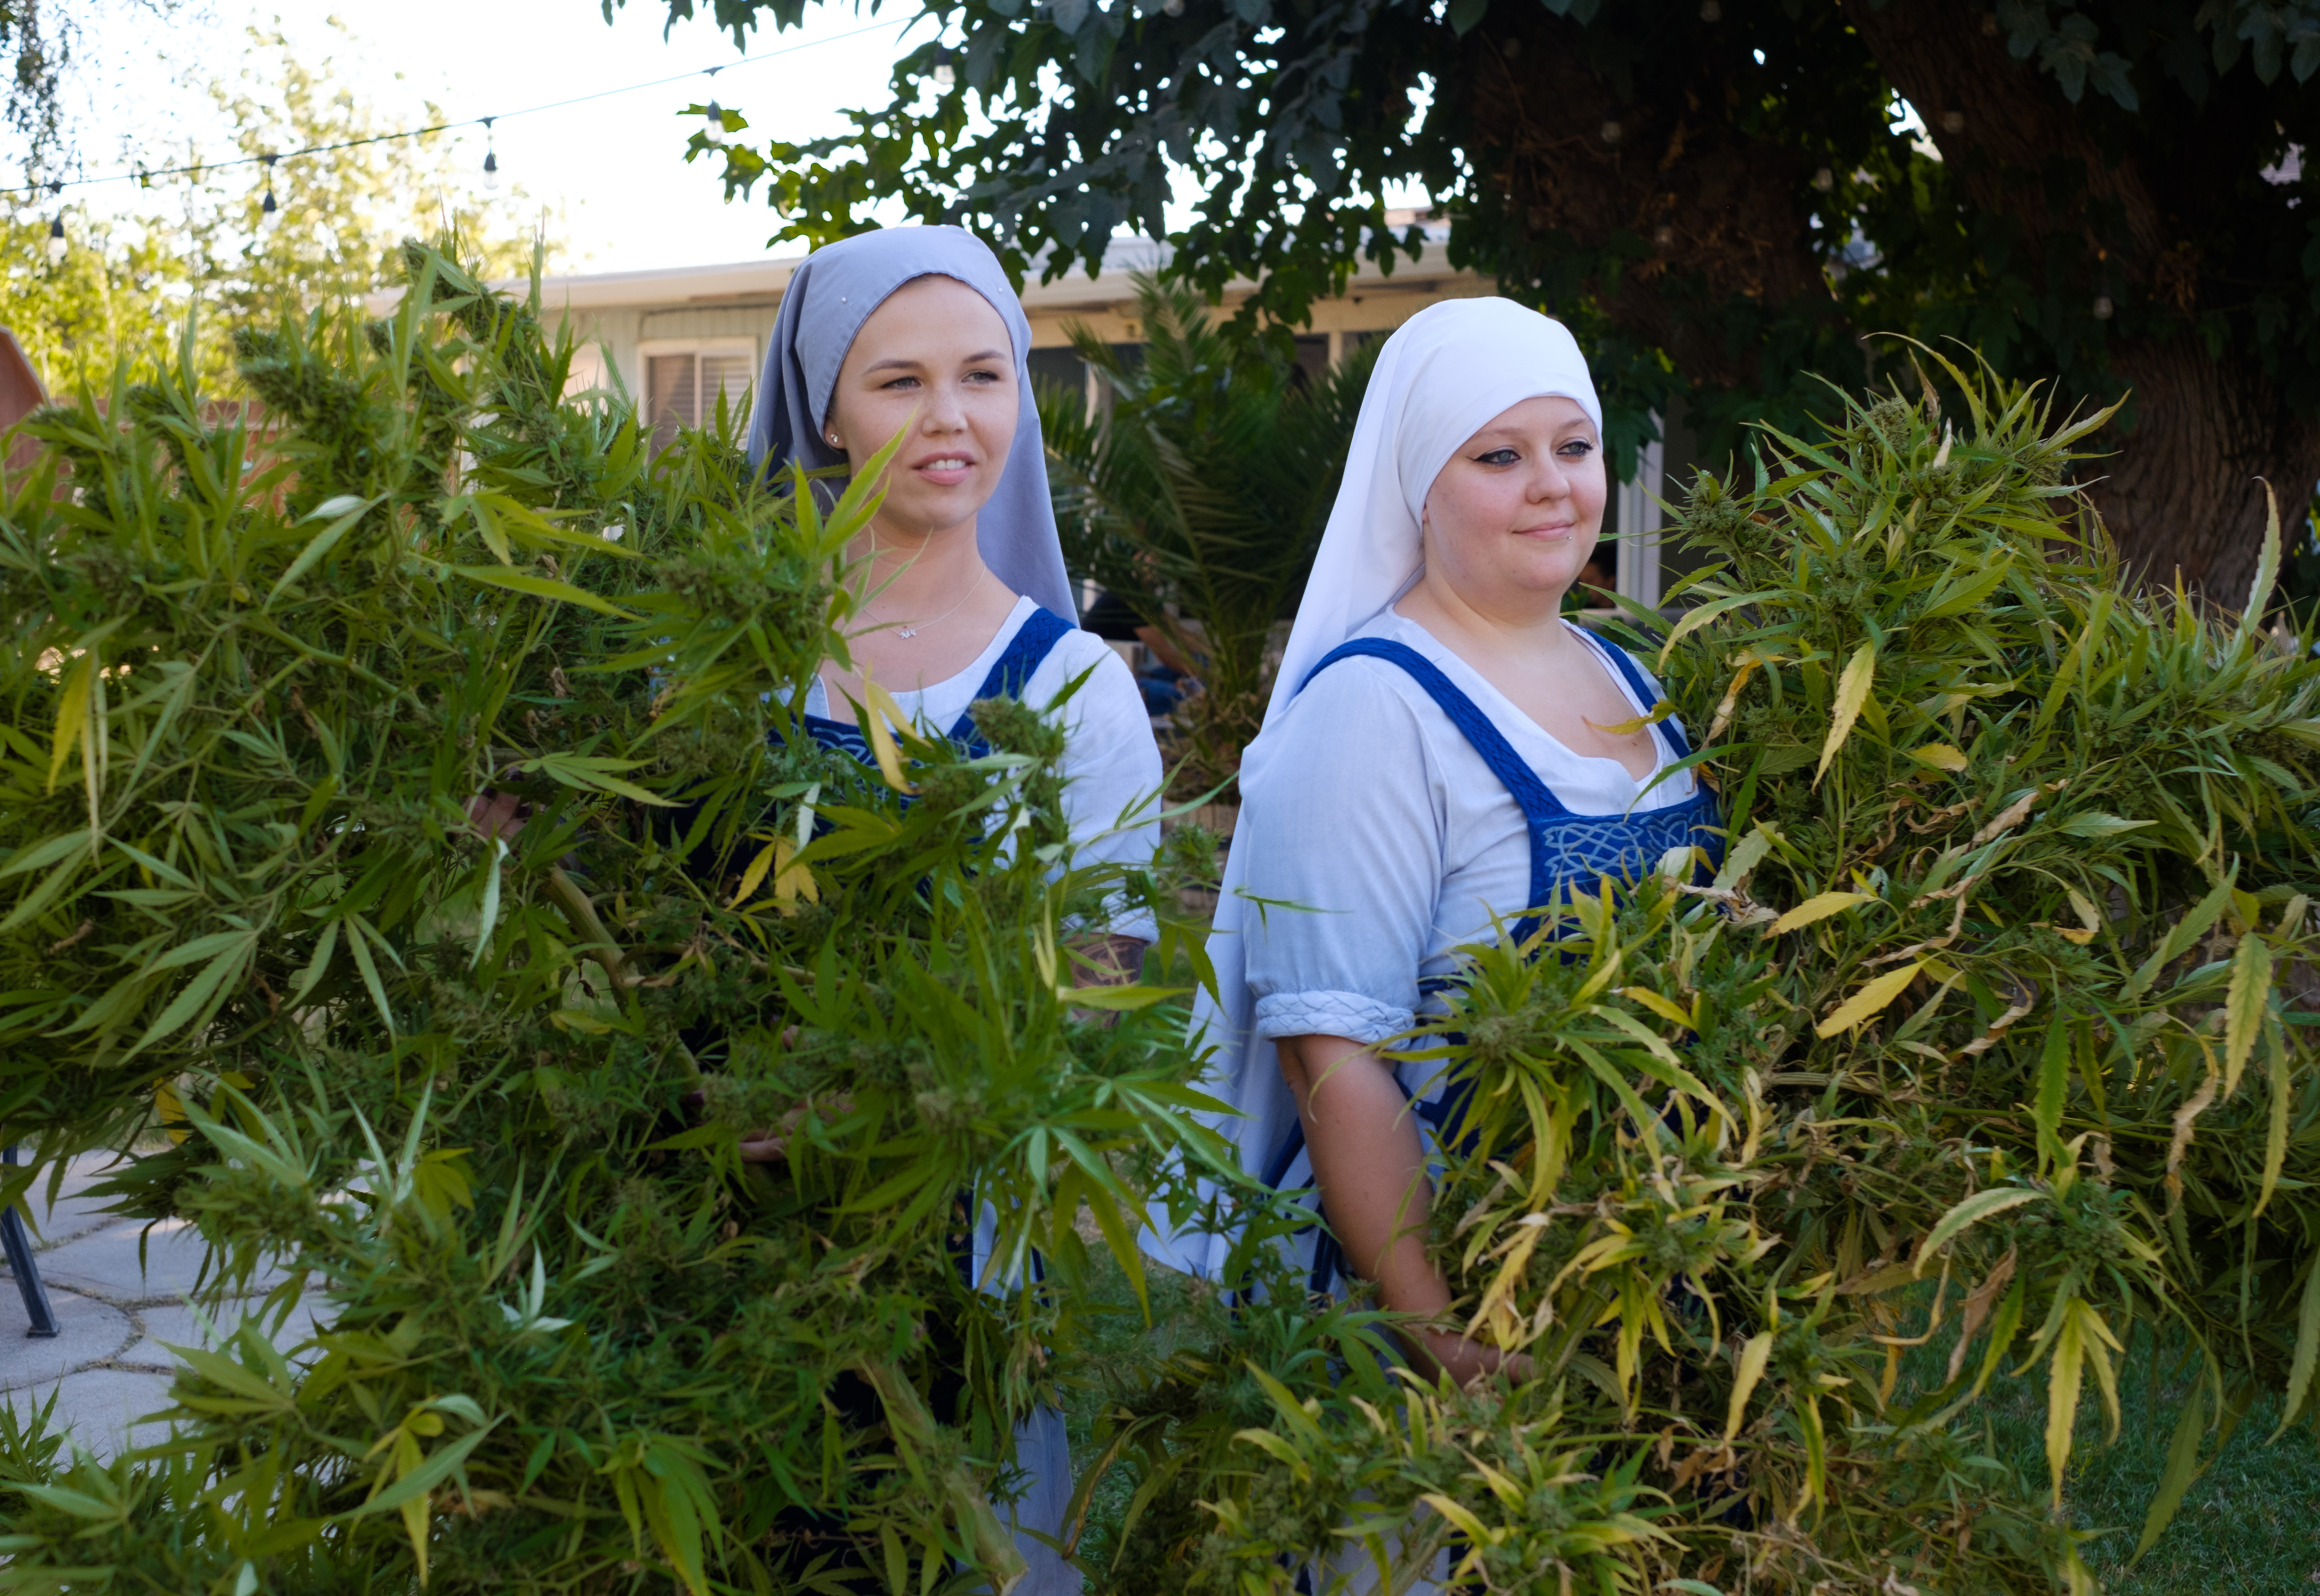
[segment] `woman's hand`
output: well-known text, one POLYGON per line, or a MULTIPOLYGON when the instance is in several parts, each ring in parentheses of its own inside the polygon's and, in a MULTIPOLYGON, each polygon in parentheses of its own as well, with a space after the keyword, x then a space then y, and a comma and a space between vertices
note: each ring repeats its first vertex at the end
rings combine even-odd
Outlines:
MULTIPOLYGON (((775 1129, 749 1131, 739 1140, 741 1159, 750 1163, 775 1163, 786 1161, 789 1142, 806 1116, 815 1106, 811 1098, 787 1111, 775 1129)), ((828 1100, 827 1107, 839 1118, 853 1111, 854 1104, 851 1097, 840 1094, 828 1100)))
MULTIPOLYGON (((813 1099, 810 1096, 786 1112, 775 1128, 751 1130, 740 1137, 739 1148, 743 1161, 752 1163, 772 1163, 786 1161, 788 1143, 809 1111, 815 1107, 813 1099)), ((847 1094, 837 1094, 827 1100, 829 1107, 839 1117, 853 1112, 853 1100, 847 1094)), ((779 1041, 784 1049, 794 1048, 800 1032, 795 1025, 784 1028, 779 1041)))
POLYGON ((1139 977, 1146 943, 1139 938, 1109 934, 1073 943, 1072 984, 1075 988, 1133 984, 1139 977))
POLYGON ((516 794, 487 789, 467 802, 467 813, 470 828, 485 840, 512 840, 522 830, 530 812, 530 806, 516 794))

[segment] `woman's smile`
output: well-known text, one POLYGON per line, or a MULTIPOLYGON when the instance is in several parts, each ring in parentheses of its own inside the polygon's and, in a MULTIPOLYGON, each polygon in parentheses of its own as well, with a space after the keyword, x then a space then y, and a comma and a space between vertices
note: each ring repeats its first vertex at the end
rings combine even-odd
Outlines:
POLYGON ((953 487, 966 482, 972 476, 977 463, 972 454, 954 449, 921 459, 912 466, 913 472, 924 480, 938 486, 953 487))

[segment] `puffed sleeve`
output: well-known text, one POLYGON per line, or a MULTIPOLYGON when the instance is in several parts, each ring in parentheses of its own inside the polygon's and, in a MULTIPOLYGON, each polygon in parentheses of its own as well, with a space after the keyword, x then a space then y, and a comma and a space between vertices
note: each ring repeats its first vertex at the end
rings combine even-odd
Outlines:
MULTIPOLYGON (((1088 677, 1065 706, 1065 748, 1059 768, 1065 780, 1062 803, 1078 863, 1148 867, 1158 849, 1162 763, 1146 711, 1131 670, 1110 646, 1086 633, 1075 633, 1057 648, 1073 649, 1062 662, 1068 679, 1088 671, 1088 677)), ((1112 934, 1153 939, 1157 929, 1149 911, 1121 910, 1104 929, 1112 934)))
POLYGON ((1280 738, 1254 791, 1246 785, 1233 851, 1246 850, 1242 923, 1255 1030, 1265 1038, 1322 1033, 1373 1044, 1408 1028, 1418 1006, 1419 970, 1431 939, 1444 871, 1444 809, 1438 799, 1438 770, 1414 706, 1394 681, 1391 665, 1358 657, 1329 667, 1300 694, 1277 727, 1280 738))

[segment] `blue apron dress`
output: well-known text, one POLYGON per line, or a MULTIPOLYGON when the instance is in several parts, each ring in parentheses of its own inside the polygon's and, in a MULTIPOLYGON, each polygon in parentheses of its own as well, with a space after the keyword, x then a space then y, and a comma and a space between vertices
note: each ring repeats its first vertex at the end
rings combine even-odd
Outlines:
MULTIPOLYGON (((1019 699, 1032 676, 1058 642, 1075 630, 1070 621, 1042 607, 1028 615, 969 702, 995 698, 1019 699)), ((821 747, 850 756, 865 766, 875 767, 875 758, 859 725, 809 714, 802 718, 809 734, 821 747)), ((951 726, 947 736, 974 758, 983 757, 992 751, 974 727, 970 708, 951 726)))
MULTIPOLYGON (((1316 666, 1305 684, 1340 659, 1369 656, 1402 668, 1424 689, 1506 787, 1524 814, 1531 854, 1528 907, 1545 907, 1572 887, 1607 878, 1633 882, 1654 870, 1669 849, 1698 847, 1720 862, 1723 844, 1720 805, 1702 784, 1689 799, 1657 810, 1613 815, 1572 813, 1518 755, 1484 712, 1435 664, 1408 645, 1387 639, 1363 636, 1338 646, 1316 666)), ((1457 1145, 1472 1079, 1436 1078, 1420 1093, 1403 1085, 1432 1148, 1457 1145)), ((1308 1269, 1309 1291, 1334 1295, 1346 1274, 1340 1244, 1317 1223, 1291 1238, 1292 1256, 1308 1269)), ((1264 1167, 1264 1180, 1275 1190, 1303 1191, 1314 1183, 1301 1120, 1292 1123, 1264 1167)), ((1655 693, 1625 649, 1590 639, 1643 703, 1652 703, 1655 693)), ((1690 748, 1672 719, 1654 727, 1675 761, 1690 757, 1690 748)), ((1540 922, 1534 914, 1517 923, 1517 940, 1529 938, 1540 922)), ((1435 979, 1420 985, 1422 995, 1437 995, 1455 982, 1435 979)))
MULTIPOLYGON (((1079 1573, 1032 1529, 1060 1539, 1074 1485, 1064 1417, 1051 1407, 1028 1416, 1015 1430, 1017 1465, 1029 1477, 1026 1492, 1011 1509, 994 1501, 1002 1523, 1013 1523, 1015 1545, 1029 1566, 1012 1596, 1078 1596, 1083 1587, 1079 1573)), ((1032 676, 1056 645, 1076 629, 1060 616, 1040 606, 1027 616, 970 701, 1020 697, 1032 676)), ((809 714, 802 718, 807 731, 818 744, 875 768, 875 758, 859 725, 809 714)), ((956 1250, 961 1279, 972 1289, 987 1260, 996 1218, 981 1214, 970 1193, 962 1194, 968 1211, 978 1216, 970 1234, 956 1250)), ((960 716, 946 735, 973 759, 992 752, 974 727, 971 709, 960 716)))

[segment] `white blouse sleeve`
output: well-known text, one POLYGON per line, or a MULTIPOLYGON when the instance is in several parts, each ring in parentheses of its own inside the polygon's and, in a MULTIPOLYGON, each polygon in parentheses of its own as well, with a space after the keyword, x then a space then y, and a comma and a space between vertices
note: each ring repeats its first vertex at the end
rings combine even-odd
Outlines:
MULTIPOLYGON (((1063 709, 1066 739, 1060 770, 1065 780, 1061 802, 1077 863, 1149 867, 1158 849, 1162 764, 1147 712, 1131 670, 1109 645, 1087 633, 1075 633, 1057 645, 1065 682, 1094 668, 1063 709)), ((1110 934, 1154 939, 1157 928, 1150 912, 1122 911, 1105 928, 1110 934)))
POLYGON ((1445 869, 1445 809, 1438 800, 1440 773, 1412 705, 1392 680, 1396 666, 1357 657, 1331 666, 1301 692, 1282 721, 1261 787, 1246 792, 1233 850, 1246 850, 1242 932, 1256 1033, 1267 1038, 1320 1033, 1373 1044, 1408 1028, 1418 1006, 1420 966, 1428 952, 1445 869))

